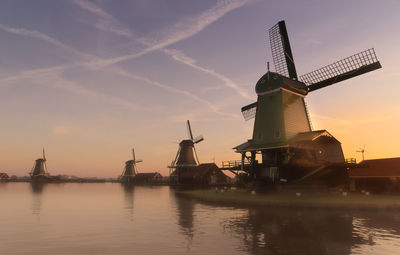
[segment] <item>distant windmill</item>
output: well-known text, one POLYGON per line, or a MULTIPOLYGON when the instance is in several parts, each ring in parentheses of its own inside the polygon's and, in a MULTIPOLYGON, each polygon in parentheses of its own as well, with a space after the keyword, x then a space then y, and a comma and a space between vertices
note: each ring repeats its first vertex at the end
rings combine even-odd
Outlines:
POLYGON ((199 163, 196 150, 194 145, 204 140, 204 136, 200 135, 195 138, 193 136, 189 120, 187 120, 187 125, 188 139, 183 140, 179 143, 179 147, 175 158, 172 162, 170 168, 174 170, 170 177, 175 178, 179 183, 181 174, 185 171, 191 168, 196 167, 199 163))
POLYGON ((30 173, 29 173, 32 179, 33 180, 41 178, 44 178, 49 176, 49 174, 47 170, 47 167, 45 154, 45 150, 43 147, 43 157, 35 160, 35 163, 30 173))
POLYGON ((362 155, 362 160, 364 161, 365 146, 364 144, 363 148, 359 148, 359 150, 355 151, 361 153, 362 155))
POLYGON ((139 163, 143 161, 140 159, 136 160, 134 148, 132 148, 132 156, 133 156, 132 160, 129 160, 125 162, 125 166, 122 174, 120 177, 121 181, 125 182, 129 182, 133 180, 133 176, 134 178, 138 172, 137 170, 136 163, 139 163))

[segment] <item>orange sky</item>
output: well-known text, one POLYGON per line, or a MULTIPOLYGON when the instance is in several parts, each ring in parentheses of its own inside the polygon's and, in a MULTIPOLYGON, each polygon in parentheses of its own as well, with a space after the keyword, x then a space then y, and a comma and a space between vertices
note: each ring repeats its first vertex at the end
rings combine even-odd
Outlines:
POLYGON ((252 137, 253 120, 244 122, 239 108, 257 100, 254 88, 257 81, 266 71, 266 62, 272 60, 265 30, 284 18, 286 22, 298 73, 303 74, 363 50, 374 47, 383 68, 311 93, 306 97, 314 129, 326 129, 341 142, 346 158, 356 157, 359 162, 362 154, 355 152, 365 145, 365 158, 397 157, 400 121, 399 84, 400 36, 398 32, 400 3, 392 1, 384 2, 368 0, 319 2, 315 1, 277 2, 242 0, 229 0, 146 5, 134 2, 124 3, 105 2, 99 5, 84 1, 58 2, 49 1, 45 7, 29 2, 23 9, 18 2, 0 3, 0 114, 1 123, 0 142, 0 171, 22 176, 30 171, 36 158, 41 157, 42 146, 46 148, 47 163, 51 174, 68 174, 82 176, 117 177, 123 171, 124 161, 131 159, 131 148, 135 146, 136 156, 144 161, 138 165, 141 172, 159 171, 163 176, 168 174, 167 166, 175 157, 179 141, 187 137, 185 120, 190 119, 194 135, 204 134, 205 140, 196 146, 200 162, 208 162, 239 159, 232 148, 252 137))

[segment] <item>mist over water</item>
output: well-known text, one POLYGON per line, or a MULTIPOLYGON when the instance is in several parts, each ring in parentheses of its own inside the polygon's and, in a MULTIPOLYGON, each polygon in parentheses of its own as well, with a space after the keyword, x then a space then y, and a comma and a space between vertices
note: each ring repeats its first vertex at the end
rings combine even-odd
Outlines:
POLYGON ((31 183, 0 183, 0 254, 184 254, 395 254, 400 248, 400 217, 396 211, 378 211, 319 210, 248 207, 237 208, 204 203, 177 195, 170 187, 127 186, 116 183, 77 184, 73 183, 32 185, 31 183))

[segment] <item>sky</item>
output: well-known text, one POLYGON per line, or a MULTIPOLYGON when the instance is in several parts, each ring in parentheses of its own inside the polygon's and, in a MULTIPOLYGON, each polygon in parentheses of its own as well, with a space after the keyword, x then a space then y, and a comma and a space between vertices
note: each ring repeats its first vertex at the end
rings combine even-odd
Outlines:
POLYGON ((255 84, 266 71, 267 62, 272 62, 267 31, 279 21, 285 19, 298 74, 303 74, 369 48, 374 48, 383 68, 311 93, 306 98, 314 129, 326 129, 341 142, 346 158, 363 159, 357 150, 365 146, 365 158, 399 157, 398 144, 400 140, 400 73, 398 61, 400 57, 400 1, 394 0, 325 0, 274 1, 262 0, 118 0, 62 0, 2 0, 0 6, 0 171, 20 176, 27 175, 45 147, 49 172, 53 175, 66 174, 88 177, 116 177, 122 173, 125 161, 131 159, 131 148, 135 147, 136 157, 144 160, 138 166, 140 172, 158 172, 168 176, 168 166, 175 157, 179 141, 187 137, 185 120, 190 119, 194 136, 202 134, 206 139, 195 146, 201 163, 240 159, 232 148, 252 138, 253 120, 245 122, 240 111, 241 107, 256 101, 255 84))

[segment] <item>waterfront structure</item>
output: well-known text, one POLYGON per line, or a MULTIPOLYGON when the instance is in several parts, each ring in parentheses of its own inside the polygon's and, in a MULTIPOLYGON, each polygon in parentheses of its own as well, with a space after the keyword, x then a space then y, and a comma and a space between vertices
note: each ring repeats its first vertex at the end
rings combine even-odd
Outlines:
POLYGON ((187 120, 187 125, 188 139, 183 140, 179 143, 179 147, 175 158, 172 162, 170 166, 167 167, 171 169, 170 174, 170 182, 174 184, 183 183, 182 177, 185 172, 190 171, 196 168, 199 163, 196 150, 194 145, 204 140, 204 136, 200 135, 195 138, 193 136, 189 120, 187 120))
POLYGON ((345 162, 340 142, 325 130, 313 130, 304 98, 308 93, 377 69, 381 67, 373 49, 369 49, 314 71, 298 77, 295 66, 287 32, 285 22, 281 21, 269 30, 270 41, 273 59, 276 71, 272 72, 268 69, 267 73, 260 78, 256 85, 255 89, 258 96, 257 102, 242 107, 243 116, 247 120, 255 118, 252 138, 244 143, 234 147, 235 151, 241 154, 240 164, 228 162, 226 169, 247 171, 251 177, 257 180, 265 180, 271 182, 283 181, 287 182, 298 181, 307 181, 320 175, 322 181, 332 181, 332 176, 337 176, 340 181, 347 176, 345 162), (256 160, 256 155, 260 155, 261 161, 256 160))
POLYGON ((137 174, 138 173, 136 164, 142 162, 141 158, 137 160, 135 154, 134 148, 132 148, 132 153, 133 159, 125 162, 125 166, 123 171, 120 177, 119 178, 121 182, 133 182, 135 177, 137 174))
POLYGON ((41 158, 36 159, 33 167, 30 173, 28 174, 31 176, 31 180, 35 182, 47 182, 52 180, 52 178, 48 172, 47 167, 45 153, 44 147, 43 149, 43 157, 41 158))
POLYGON ((10 178, 8 174, 6 173, 0 173, 0 180, 9 180, 10 178))
POLYGON ((350 181, 350 190, 355 191, 363 191, 361 190, 378 192, 393 191, 400 191, 400 157, 396 158, 388 158, 378 159, 364 160, 358 164, 358 168, 350 169, 349 173, 350 181))
POLYGON ((183 183, 190 184, 214 185, 230 184, 230 177, 224 174, 222 170, 218 168, 218 166, 214 163, 205 163, 201 164, 182 173, 181 180, 183 183))
POLYGON ((137 173, 134 178, 134 182, 139 184, 153 184, 162 183, 163 181, 163 177, 160 173, 156 172, 151 172, 149 173, 137 173))

